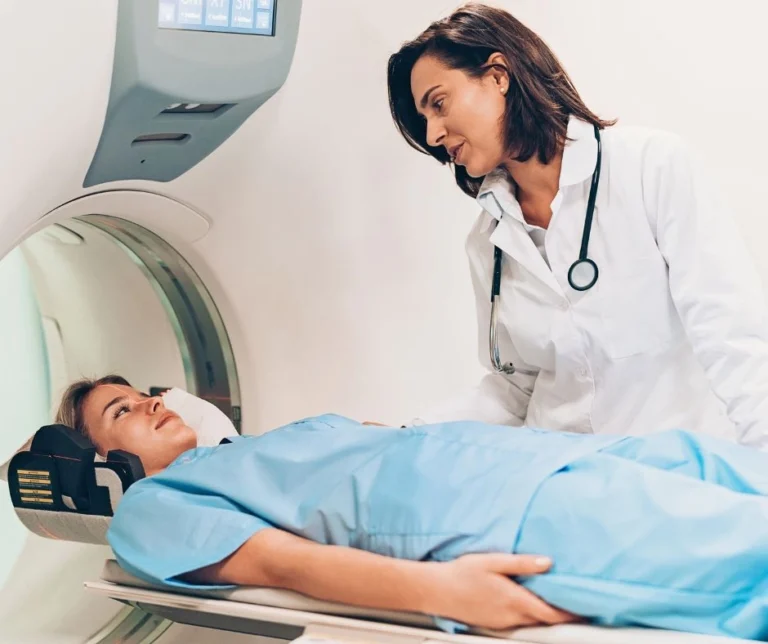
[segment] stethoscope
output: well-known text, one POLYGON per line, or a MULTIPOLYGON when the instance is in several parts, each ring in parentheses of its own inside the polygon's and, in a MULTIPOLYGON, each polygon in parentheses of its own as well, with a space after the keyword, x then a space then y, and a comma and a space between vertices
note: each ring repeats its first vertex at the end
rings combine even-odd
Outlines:
MULTIPOLYGON (((601 167, 601 139, 598 126, 594 126, 594 132, 597 143, 597 157, 595 169, 593 173, 586 214, 579 257, 570 267, 567 277, 569 285, 576 291, 586 291, 592 288, 598 280, 598 266, 593 260, 587 257, 588 248, 601 167)), ((491 363, 495 371, 510 375, 518 372, 523 374, 535 376, 539 372, 516 368, 512 362, 502 364, 500 360, 497 333, 497 304, 500 292, 503 253, 499 247, 494 247, 494 267, 491 296, 490 337, 490 353, 491 363)))

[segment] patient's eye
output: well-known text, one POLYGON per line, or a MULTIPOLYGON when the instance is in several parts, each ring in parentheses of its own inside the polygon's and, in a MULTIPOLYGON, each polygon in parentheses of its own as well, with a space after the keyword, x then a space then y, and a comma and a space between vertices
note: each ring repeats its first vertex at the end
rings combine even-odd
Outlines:
POLYGON ((130 409, 127 404, 122 404, 118 406, 113 414, 113 418, 116 419, 120 417, 124 413, 126 413, 130 411, 130 409))

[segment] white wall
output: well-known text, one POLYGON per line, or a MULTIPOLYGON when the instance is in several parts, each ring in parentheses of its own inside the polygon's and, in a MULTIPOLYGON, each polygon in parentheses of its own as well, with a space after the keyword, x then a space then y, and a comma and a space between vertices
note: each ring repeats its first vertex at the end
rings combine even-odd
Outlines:
POLYGON ((21 232, 24 222, 35 219, 72 197, 78 190, 97 144, 105 112, 111 74, 117 5, 116 0, 73 0, 65 3, 47 2, 34 11, 29 3, 0 0, 0 82, 4 99, 0 104, 0 256, 6 252, 5 243, 21 232))

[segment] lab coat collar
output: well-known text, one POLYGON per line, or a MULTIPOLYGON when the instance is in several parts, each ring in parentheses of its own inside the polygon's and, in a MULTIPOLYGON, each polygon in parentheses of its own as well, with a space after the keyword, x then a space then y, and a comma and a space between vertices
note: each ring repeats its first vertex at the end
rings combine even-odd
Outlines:
POLYGON ((581 183, 591 178, 596 166, 597 154, 597 141, 595 137, 593 125, 574 117, 570 116, 567 132, 568 139, 565 145, 559 183, 561 188, 581 183))
MULTIPOLYGON (((597 143, 592 125, 571 115, 567 129, 567 139, 563 153, 559 183, 560 188, 578 184, 591 178, 597 160, 597 143)), ((482 208, 498 221, 505 213, 523 223, 525 218, 515 196, 516 191, 514 182, 505 168, 498 168, 486 176, 478 192, 477 199, 482 208)))
MULTIPOLYGON (((505 169, 500 168, 487 175, 478 193, 477 201, 490 216, 484 229, 486 233, 496 219, 495 229, 490 236, 490 241, 516 260, 542 282, 557 293, 562 294, 562 289, 524 227, 525 220, 520 206, 515 196, 516 192, 514 182, 505 169)), ((564 150, 559 183, 560 189, 555 201, 562 199, 562 188, 587 181, 591 176, 596 162, 597 146, 592 125, 571 116, 568 123, 566 144, 564 150)))
POLYGON ((505 216, 499 221, 489 237, 491 244, 513 258, 532 275, 557 294, 563 295, 562 289, 552 271, 521 222, 505 216))
POLYGON ((485 211, 491 214, 482 232, 487 233, 492 224, 496 227, 488 237, 491 243, 515 259, 541 281, 554 291, 561 294, 562 290, 553 274, 525 228, 522 210, 514 195, 514 183, 505 171, 496 171, 487 177, 483 185, 487 190, 484 199, 479 200, 485 211))

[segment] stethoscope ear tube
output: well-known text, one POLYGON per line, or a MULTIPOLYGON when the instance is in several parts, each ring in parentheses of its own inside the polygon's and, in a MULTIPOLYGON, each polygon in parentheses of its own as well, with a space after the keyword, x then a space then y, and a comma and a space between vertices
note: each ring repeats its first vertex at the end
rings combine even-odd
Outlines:
POLYGON ((579 259, 572 264, 568 272, 568 283, 574 290, 582 292, 591 289, 598 280, 599 272, 597 264, 587 257, 598 187, 600 179, 602 148, 598 125, 594 125, 594 130, 597 143, 597 157, 595 169, 593 173, 583 231, 579 259))
POLYGON ((584 225, 579 260, 587 260, 588 249, 594 213, 595 205, 601 170, 601 158, 602 152, 601 147, 601 139, 597 124, 594 128, 597 145, 597 156, 595 169, 593 173, 584 225))
POLYGON ((494 248, 494 267, 491 294, 491 299, 492 303, 496 296, 500 294, 500 288, 502 269, 502 250, 496 246, 494 248))

